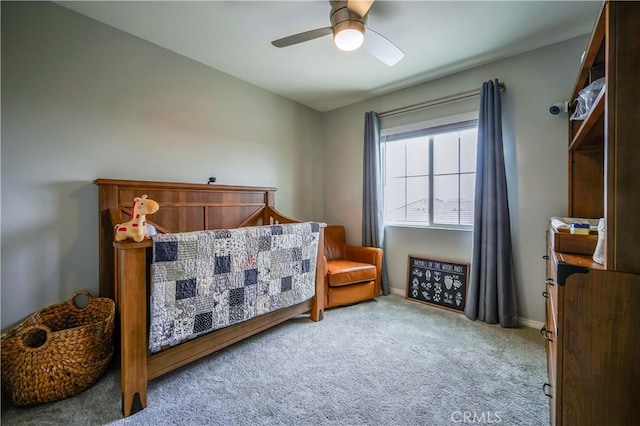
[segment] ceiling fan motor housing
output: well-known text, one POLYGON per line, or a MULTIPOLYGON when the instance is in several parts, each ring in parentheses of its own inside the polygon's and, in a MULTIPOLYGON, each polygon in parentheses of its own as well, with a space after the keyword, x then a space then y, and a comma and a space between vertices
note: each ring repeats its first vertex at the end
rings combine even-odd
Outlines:
POLYGON ((331 1, 332 9, 331 8, 330 20, 334 38, 337 33, 346 29, 354 29, 364 34, 367 17, 366 16, 362 17, 353 11, 347 8, 347 1, 331 1))

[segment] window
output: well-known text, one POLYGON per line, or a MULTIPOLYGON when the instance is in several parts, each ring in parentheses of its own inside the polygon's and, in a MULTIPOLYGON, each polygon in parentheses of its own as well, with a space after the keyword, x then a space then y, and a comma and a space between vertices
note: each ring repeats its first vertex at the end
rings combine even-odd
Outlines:
POLYGON ((477 119, 457 123, 382 136, 381 141, 384 187, 384 224, 469 229, 473 226, 477 137, 477 119))

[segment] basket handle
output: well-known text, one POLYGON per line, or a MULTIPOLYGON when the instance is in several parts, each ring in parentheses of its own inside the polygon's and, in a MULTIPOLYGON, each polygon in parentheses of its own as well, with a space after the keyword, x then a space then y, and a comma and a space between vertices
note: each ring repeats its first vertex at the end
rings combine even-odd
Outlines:
POLYGON ((71 304, 77 309, 80 310, 86 309, 86 307, 90 304, 93 297, 90 292, 86 291, 79 291, 74 294, 70 300, 71 304), (88 299, 87 305, 83 307, 79 306, 76 300, 78 296, 82 296, 82 295, 86 296, 88 299))
POLYGON ((31 351, 37 351, 42 349, 48 345, 50 338, 51 329, 43 324, 36 324, 27 327, 21 332, 18 341, 24 350, 31 351))

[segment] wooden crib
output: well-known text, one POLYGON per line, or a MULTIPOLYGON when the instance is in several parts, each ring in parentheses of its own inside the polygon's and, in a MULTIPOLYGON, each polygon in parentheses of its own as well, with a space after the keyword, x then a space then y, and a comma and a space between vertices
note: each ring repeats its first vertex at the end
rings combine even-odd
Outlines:
POLYGON ((217 330, 154 354, 148 350, 150 260, 152 245, 151 240, 114 242, 114 226, 129 219, 131 203, 134 197, 146 194, 161 205, 160 210, 148 219, 160 233, 181 232, 300 222, 276 212, 274 205, 276 188, 141 181, 98 179, 93 182, 99 187, 100 296, 115 300, 119 321, 119 337, 121 369, 122 410, 125 417, 143 409, 147 404, 146 392, 147 381, 296 316, 309 313, 312 321, 323 319, 324 299, 323 227, 320 228, 316 273, 315 296, 308 301, 259 316, 231 326, 217 330))

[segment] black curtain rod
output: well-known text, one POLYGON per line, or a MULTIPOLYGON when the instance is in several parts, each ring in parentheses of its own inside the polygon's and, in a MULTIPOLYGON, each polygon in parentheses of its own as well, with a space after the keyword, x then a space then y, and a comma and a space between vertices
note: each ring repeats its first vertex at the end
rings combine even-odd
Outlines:
MULTIPOLYGON (((423 102, 378 113, 378 117, 382 118, 404 113, 413 111, 438 105, 445 103, 464 99, 479 95, 481 93, 481 89, 475 89, 439 98, 423 102)), ((500 81, 498 84, 499 89, 503 91, 506 90, 506 84, 500 81)))

